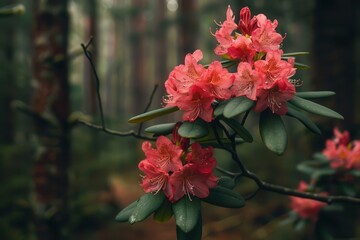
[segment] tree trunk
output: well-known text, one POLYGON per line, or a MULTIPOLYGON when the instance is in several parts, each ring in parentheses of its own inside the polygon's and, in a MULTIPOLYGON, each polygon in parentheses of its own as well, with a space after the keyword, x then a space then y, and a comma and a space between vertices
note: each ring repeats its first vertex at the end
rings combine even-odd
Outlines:
POLYGON ((68 182, 69 150, 70 144, 68 135, 69 129, 67 120, 70 113, 69 85, 68 80, 68 67, 66 58, 67 50, 68 29, 69 19, 66 0, 60 0, 44 1, 36 0, 33 4, 33 27, 32 31, 33 43, 33 77, 36 82, 36 86, 33 96, 32 108, 34 112, 43 118, 35 121, 35 128, 39 141, 39 152, 33 169, 34 191, 34 210, 36 218, 36 232, 39 239, 50 239, 48 240, 66 239, 67 233, 67 212, 68 182))
POLYGON ((146 103, 146 95, 148 91, 145 79, 147 69, 147 65, 145 59, 145 41, 144 37, 145 25, 145 19, 144 12, 145 4, 144 0, 132 0, 132 6, 135 14, 131 22, 132 36, 132 62, 132 68, 131 81, 132 85, 131 87, 133 91, 132 98, 132 114, 137 114, 143 110, 144 103, 146 103))
POLYGON ((180 23, 179 30, 179 43, 180 47, 179 62, 182 63, 184 62, 184 58, 187 53, 193 53, 196 48, 196 45, 198 33, 198 28, 199 22, 197 11, 197 0, 190 1, 184 0, 180 0, 179 3, 180 18, 179 19, 180 23))

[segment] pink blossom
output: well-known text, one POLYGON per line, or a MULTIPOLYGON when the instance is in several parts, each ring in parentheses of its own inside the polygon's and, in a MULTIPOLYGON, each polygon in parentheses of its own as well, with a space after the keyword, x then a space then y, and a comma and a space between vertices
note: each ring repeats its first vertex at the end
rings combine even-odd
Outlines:
POLYGON ((246 61, 252 63, 256 52, 253 46, 251 39, 242 35, 238 35, 228 48, 227 51, 228 56, 232 59, 236 59, 242 61, 246 61))
POLYGON ((258 28, 257 23, 258 21, 256 17, 251 18, 251 12, 249 8, 247 7, 245 7, 240 10, 240 16, 239 27, 241 31, 244 35, 252 35, 252 32, 256 29, 258 28))
POLYGON ((185 65, 180 65, 175 67, 173 71, 169 74, 169 78, 166 80, 165 85, 166 91, 168 94, 168 99, 164 102, 170 106, 176 106, 177 99, 181 98, 187 95, 190 87, 196 82, 197 82, 202 74, 206 69, 200 64, 197 62, 202 59, 203 55, 200 50, 196 50, 193 54, 187 54, 185 58, 185 65))
POLYGON ((169 198, 173 198, 173 193, 169 183, 169 174, 165 171, 160 169, 152 163, 149 161, 145 159, 145 160, 141 161, 138 166, 141 171, 145 173, 145 176, 143 177, 141 185, 144 191, 148 193, 152 192, 153 193, 157 193, 162 190, 163 190, 164 194, 169 198))
POLYGON ((274 51, 267 53, 266 58, 265 60, 259 60, 254 63, 255 69, 259 72, 265 74, 266 77, 263 88, 271 88, 274 82, 280 79, 288 79, 294 75, 296 71, 294 67, 294 59, 292 58, 288 59, 288 61, 285 61, 281 59, 282 50, 277 50, 279 51, 274 51))
POLYGON ((198 143, 194 143, 190 146, 192 151, 187 155, 187 162, 195 164, 198 168, 198 171, 202 174, 208 174, 212 172, 216 165, 216 160, 213 156, 213 148, 211 147, 206 148, 202 148, 200 144, 198 143))
POLYGON ((338 128, 335 127, 333 131, 335 137, 333 141, 337 144, 341 145, 345 145, 345 146, 349 144, 350 142, 350 135, 348 131, 340 132, 338 128))
POLYGON ((350 154, 349 155, 349 159, 347 167, 353 169, 355 169, 360 170, 360 141, 358 140, 354 141, 352 142, 353 147, 350 154))
POLYGON ((182 119, 186 121, 194 122, 197 118, 201 118, 207 122, 212 122, 213 112, 212 103, 215 99, 213 95, 205 91, 200 87, 194 84, 189 90, 189 95, 179 99, 178 98, 177 105, 180 109, 184 111, 182 119))
POLYGON ((227 99, 231 97, 231 93, 230 88, 232 85, 234 80, 234 76, 233 75, 229 73, 227 69, 222 67, 221 63, 218 61, 213 61, 209 66, 207 70, 202 73, 200 81, 195 84, 200 87, 205 91, 210 93, 217 99, 227 99))
POLYGON ((174 172, 182 167, 182 163, 180 157, 182 153, 182 149, 171 142, 171 140, 164 136, 160 136, 156 141, 156 149, 153 149, 150 142, 143 142, 142 149, 144 152, 148 161, 152 163, 155 166, 163 171, 168 172, 174 172))
POLYGON ((357 165, 356 163, 359 156, 357 153, 360 149, 356 144, 350 144, 350 135, 348 131, 340 132, 338 128, 334 128, 334 138, 326 140, 326 146, 322 153, 327 157, 330 162, 330 166, 335 169, 340 168, 344 168, 348 169, 352 168, 357 165))
POLYGON ((275 30, 278 24, 277 19, 272 22, 266 18, 266 16, 262 14, 260 14, 256 16, 258 26, 259 27, 252 31, 251 35, 254 47, 258 52, 268 52, 276 50, 280 48, 280 45, 283 39, 283 37, 278 33, 275 30))
POLYGON ((222 55, 227 54, 227 50, 228 48, 231 44, 233 40, 233 37, 231 36, 232 32, 238 27, 234 21, 235 17, 234 18, 233 12, 229 4, 226 14, 226 20, 221 24, 221 28, 216 31, 214 35, 216 39, 219 43, 220 44, 216 47, 215 52, 218 55, 222 55))
POLYGON ((295 94, 295 87, 286 79, 280 79, 273 83, 272 87, 266 88, 258 88, 258 93, 257 91, 258 98, 257 102, 254 108, 254 111, 261 112, 268 108, 274 113, 279 115, 283 115, 287 113, 288 109, 287 105, 287 101, 291 100, 295 94))
POLYGON ((195 164, 189 163, 184 165, 182 169, 173 173, 170 178, 169 182, 173 190, 173 196, 168 199, 172 202, 175 202, 182 198, 185 195, 191 199, 192 195, 201 198, 206 198, 209 194, 209 188, 215 187, 217 183, 217 178, 211 173, 206 174, 199 172, 199 166, 195 164))
POLYGON ((253 69, 252 65, 246 62, 240 62, 237 69, 237 73, 235 75, 235 80, 232 89, 234 95, 237 96, 245 96, 250 99, 255 101, 256 99, 258 86, 264 81, 265 77, 265 75, 253 69))
MULTIPOLYGON (((291 207, 294 212, 298 213, 301 218, 305 219, 309 219, 313 221, 314 222, 316 222, 318 218, 318 214, 321 209, 326 206, 326 203, 325 203, 310 199, 306 199, 298 197, 290 197, 291 203, 291 207)), ((308 188, 307 184, 303 181, 301 181, 298 188, 298 191, 305 192, 308 188)), ((321 194, 326 195, 326 192, 321 194)))

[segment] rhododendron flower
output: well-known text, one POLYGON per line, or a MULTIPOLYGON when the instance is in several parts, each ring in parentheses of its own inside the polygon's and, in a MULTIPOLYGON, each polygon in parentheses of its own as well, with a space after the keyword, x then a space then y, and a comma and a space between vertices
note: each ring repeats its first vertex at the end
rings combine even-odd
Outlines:
POLYGON ((230 90, 234 80, 234 76, 228 72, 228 70, 222 67, 221 63, 218 61, 213 61, 209 66, 207 70, 202 73, 200 81, 195 84, 205 91, 210 93, 217 99, 224 100, 230 98, 232 94, 230 90))
POLYGON ((142 146, 142 150, 143 150, 146 156, 146 160, 147 160, 153 164, 158 168, 166 172, 174 172, 182 167, 182 163, 180 157, 182 153, 182 149, 171 142, 171 140, 164 136, 160 136, 156 141, 156 149, 153 149, 150 142, 144 142, 142 146))
POLYGON ((255 101, 256 99, 258 86, 264 81, 265 77, 265 75, 253 69, 252 65, 246 62, 240 62, 237 69, 237 74, 235 74, 235 80, 232 89, 234 96, 245 96, 250 99, 255 101))
POLYGON ((187 162, 195 164, 198 168, 196 169, 200 172, 204 174, 208 174, 212 172, 216 165, 216 161, 214 157, 213 156, 213 148, 211 147, 206 148, 202 148, 200 144, 198 143, 194 143, 190 146, 192 151, 187 155, 187 162))
POLYGON ((180 137, 177 132, 181 124, 177 124, 174 130, 173 135, 174 143, 165 136, 160 136, 156 142, 156 149, 152 148, 151 143, 147 141, 142 144, 142 149, 147 157, 138 164, 138 168, 145 174, 142 179, 141 185, 144 191, 148 193, 157 193, 162 190, 166 197, 173 203, 179 200, 185 195, 190 198, 194 196, 201 198, 206 198, 209 194, 209 188, 215 187, 217 183, 217 179, 213 173, 216 164, 216 160, 213 155, 213 147, 202 148, 199 143, 193 143, 190 148, 185 144, 182 145, 182 142, 186 142, 185 138, 180 137), (183 150, 180 146, 184 147, 183 150))
POLYGON ((281 43, 283 39, 283 37, 278 33, 275 30, 278 24, 277 20, 272 21, 268 20, 266 16, 262 14, 260 14, 256 16, 258 28, 252 31, 251 35, 254 47, 258 52, 268 52, 273 51, 279 49, 281 43))
POLYGON ((165 171, 160 169, 150 162, 151 161, 144 160, 140 162, 138 166, 141 171, 145 173, 145 176, 143 176, 141 185, 143 189, 146 193, 157 193, 162 190, 164 193, 168 198, 172 198, 173 196, 172 188, 170 187, 169 180, 169 176, 168 172, 165 171))
POLYGON ((348 166, 346 167, 355 169, 360 170, 360 141, 358 140, 355 141, 354 140, 352 144, 353 146, 352 150, 349 156, 348 166))
POLYGON ((177 105, 180 109, 184 111, 182 120, 187 121, 194 122, 198 118, 200 118, 207 122, 211 122, 213 117, 213 109, 211 104, 215 99, 213 95, 205 91, 197 85, 193 85, 189 90, 189 95, 179 99, 178 98, 177 105))
POLYGON ((201 198, 206 198, 209 194, 209 188, 215 187, 217 183, 217 178, 211 173, 202 173, 199 170, 199 165, 189 163, 184 165, 182 169, 173 173, 171 177, 169 182, 173 190, 173 197, 169 199, 171 202, 175 202, 182 198, 185 194, 190 200, 192 195, 201 198))
MULTIPOLYGON (((291 203, 291 207, 294 212, 298 213, 299 216, 304 219, 309 219, 313 221, 313 222, 317 221, 319 212, 322 208, 326 206, 327 204, 325 203, 310 199, 306 199, 297 197, 290 197, 291 203)), ((308 187, 308 185, 303 181, 301 181, 299 185, 297 190, 303 192, 307 191, 308 187)), ((326 193, 322 193, 323 195, 327 195, 326 193)))
POLYGON ((252 33, 257 27, 258 29, 258 22, 257 17, 253 16, 255 17, 251 18, 251 12, 249 8, 247 7, 245 7, 240 10, 240 15, 239 28, 244 35, 252 35, 252 33))
POLYGON ((272 87, 266 88, 258 88, 258 93, 257 91, 258 98, 257 102, 254 108, 254 111, 261 112, 268 108, 274 113, 279 115, 283 115, 287 113, 288 109, 287 105, 287 101, 293 98, 295 94, 295 87, 286 79, 280 79, 273 83, 272 87))
POLYGON ((242 35, 238 35, 235 40, 233 40, 231 45, 227 48, 227 52, 228 56, 232 59, 236 59, 242 61, 253 62, 253 59, 256 53, 255 49, 253 47, 251 39, 242 35))
POLYGON ((325 155, 330 162, 330 166, 335 169, 341 168, 350 169, 360 169, 360 141, 356 141, 350 142, 350 135, 348 131, 341 132, 336 128, 334 128, 334 138, 326 140, 326 146, 322 153, 325 155))
POLYGON ((294 75, 296 71, 294 67, 294 58, 290 58, 286 61, 282 60, 281 57, 282 52, 283 51, 279 50, 277 51, 273 51, 268 53, 265 60, 259 60, 254 63, 255 68, 258 72, 263 73, 266 77, 265 81, 263 83, 263 88, 271 88, 274 82, 280 79, 288 79, 294 75))

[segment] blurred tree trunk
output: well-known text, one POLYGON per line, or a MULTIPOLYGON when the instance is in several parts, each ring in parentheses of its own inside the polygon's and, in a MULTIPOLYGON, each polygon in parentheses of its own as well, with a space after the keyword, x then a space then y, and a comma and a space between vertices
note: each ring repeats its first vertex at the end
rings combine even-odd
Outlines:
POLYGON ((1 40, 1 50, 3 54, 2 60, 0 58, 1 66, 3 67, 2 74, 2 78, 0 82, 2 83, 0 107, 1 111, 3 117, 0 118, 0 144, 5 144, 9 145, 13 143, 14 137, 14 114, 11 108, 11 104, 14 99, 16 77, 14 71, 17 67, 15 64, 14 54, 15 56, 15 33, 14 29, 13 19, 6 19, 7 23, 6 27, 2 30, 4 34, 1 40))
POLYGON ((40 116, 35 122, 35 128, 39 141, 39 149, 36 161, 33 168, 34 190, 34 212, 36 217, 35 224, 38 239, 54 240, 61 239, 66 239, 68 218, 67 214, 68 180, 69 152, 70 143, 68 134, 69 132, 68 118, 70 111, 69 86, 68 79, 68 66, 66 58, 68 43, 68 29, 69 19, 66 0, 59 0, 45 1, 37 0, 33 2, 33 27, 32 31, 33 43, 33 77, 36 82, 36 86, 33 96, 32 106, 34 113, 40 116))
POLYGON ((131 107, 132 114, 138 114, 142 110, 146 100, 146 94, 148 90, 145 79, 146 76, 147 66, 145 59, 145 39, 144 35, 145 29, 145 18, 144 14, 145 4, 144 0, 132 0, 132 7, 134 10, 134 15, 131 23, 132 35, 131 33, 132 61, 132 67, 131 80, 132 85, 131 87, 133 92, 132 97, 132 109, 131 107))
MULTIPOLYGON (((91 50, 94 64, 96 65, 97 49, 97 42, 99 38, 97 35, 97 0, 89 0, 84 4, 85 10, 85 19, 84 17, 85 23, 84 25, 85 29, 85 43, 89 40, 91 36, 95 38, 94 39, 91 45, 91 50)), ((96 114, 97 110, 97 101, 95 87, 95 83, 93 80, 93 75, 89 61, 84 57, 84 77, 83 81, 84 85, 84 101, 83 99, 85 113, 92 114, 96 114)))
POLYGON ((199 22, 197 11, 197 0, 190 1, 184 0, 179 0, 179 12, 180 16, 179 21, 180 26, 179 27, 179 48, 180 46, 179 62, 182 63, 184 62, 184 58, 187 53, 193 53, 196 48, 198 32, 198 24, 199 26, 198 20, 199 22))
MULTIPOLYGON (((336 124, 351 131, 354 130, 354 113, 357 107, 355 103, 356 78, 355 73, 355 53, 356 25, 358 20, 356 16, 356 11, 359 1, 353 0, 346 1, 338 0, 317 0, 315 5, 314 14, 314 37, 312 54, 313 60, 312 66, 313 72, 312 79, 316 90, 331 90, 336 92, 336 96, 331 98, 326 102, 327 106, 331 107, 343 115, 345 119, 344 121, 338 121, 336 124)), ((325 131, 328 131, 332 136, 332 131, 333 125, 326 127, 325 131)))
POLYGON ((156 24, 155 22, 156 28, 156 54, 155 58, 156 58, 155 62, 156 74, 156 81, 159 85, 157 99, 161 99, 161 98, 165 93, 165 88, 162 86, 167 78, 167 40, 167 29, 165 25, 166 0, 158 0, 157 4, 156 13, 156 24))

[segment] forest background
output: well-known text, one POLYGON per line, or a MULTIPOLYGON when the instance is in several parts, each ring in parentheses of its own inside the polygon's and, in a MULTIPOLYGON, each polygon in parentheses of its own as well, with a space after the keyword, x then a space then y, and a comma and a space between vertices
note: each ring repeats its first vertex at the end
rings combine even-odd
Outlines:
MULTIPOLYGON (((280 157, 270 152, 262 145, 254 124, 255 143, 242 145, 239 149, 240 156, 253 171, 267 181, 295 188, 301 176, 296 170, 296 164, 311 157, 312 153, 323 150, 325 139, 330 137, 334 126, 350 131, 353 138, 360 138, 360 113, 357 105, 360 101, 360 44, 360 2, 355 0, 298 0, 292 1, 280 0, 232 1, 202 0, 191 1, 181 0, 102 0, 59 0, 47 1, 5 0, 0 2, 0 7, 22 3, 26 8, 25 14, 0 18, 0 215, 0 239, 34 239, 40 235, 47 239, 55 239, 52 235, 66 234, 71 239, 131 239, 135 237, 165 239, 174 238, 175 230, 173 220, 164 224, 158 224, 151 220, 132 226, 113 222, 116 213, 143 193, 139 185, 140 177, 136 165, 144 157, 140 150, 141 141, 135 139, 115 137, 71 122, 80 116, 100 124, 98 105, 95 93, 94 76, 79 44, 88 42, 93 35, 92 52, 101 82, 101 91, 106 124, 108 128, 126 131, 136 127, 127 123, 127 119, 144 110, 155 85, 160 84, 150 108, 159 108, 164 91, 163 84, 173 67, 183 62, 184 55, 200 47, 204 53, 204 64, 215 58, 213 51, 217 41, 210 35, 218 27, 215 22, 225 19, 225 11, 229 3, 234 10, 248 5, 254 14, 263 13, 279 22, 278 32, 286 36, 283 48, 285 52, 309 51, 310 55, 301 58, 301 62, 311 65, 311 70, 299 70, 295 77, 304 81, 301 90, 325 90, 336 91, 337 95, 321 103, 341 113, 346 120, 341 121, 312 117, 324 133, 320 136, 314 135, 298 123, 288 122, 286 128, 291 129, 288 150, 280 157), (55 208, 43 209, 44 204, 56 201, 55 208), (49 228, 49 220, 56 216, 54 226, 49 228), (64 207, 68 209, 66 213, 58 211, 64 207)), ((260 193, 243 208, 238 210, 220 209, 206 205, 204 220, 204 239, 280 239, 278 234, 295 234, 291 228, 279 228, 278 224, 290 210, 288 197, 265 192, 260 193)), ((251 193, 256 187, 244 181, 238 189, 244 194, 251 193)), ((217 151, 218 160, 231 166, 231 162, 222 151, 217 151)), ((169 116, 166 121, 175 121, 175 117, 169 116)))

